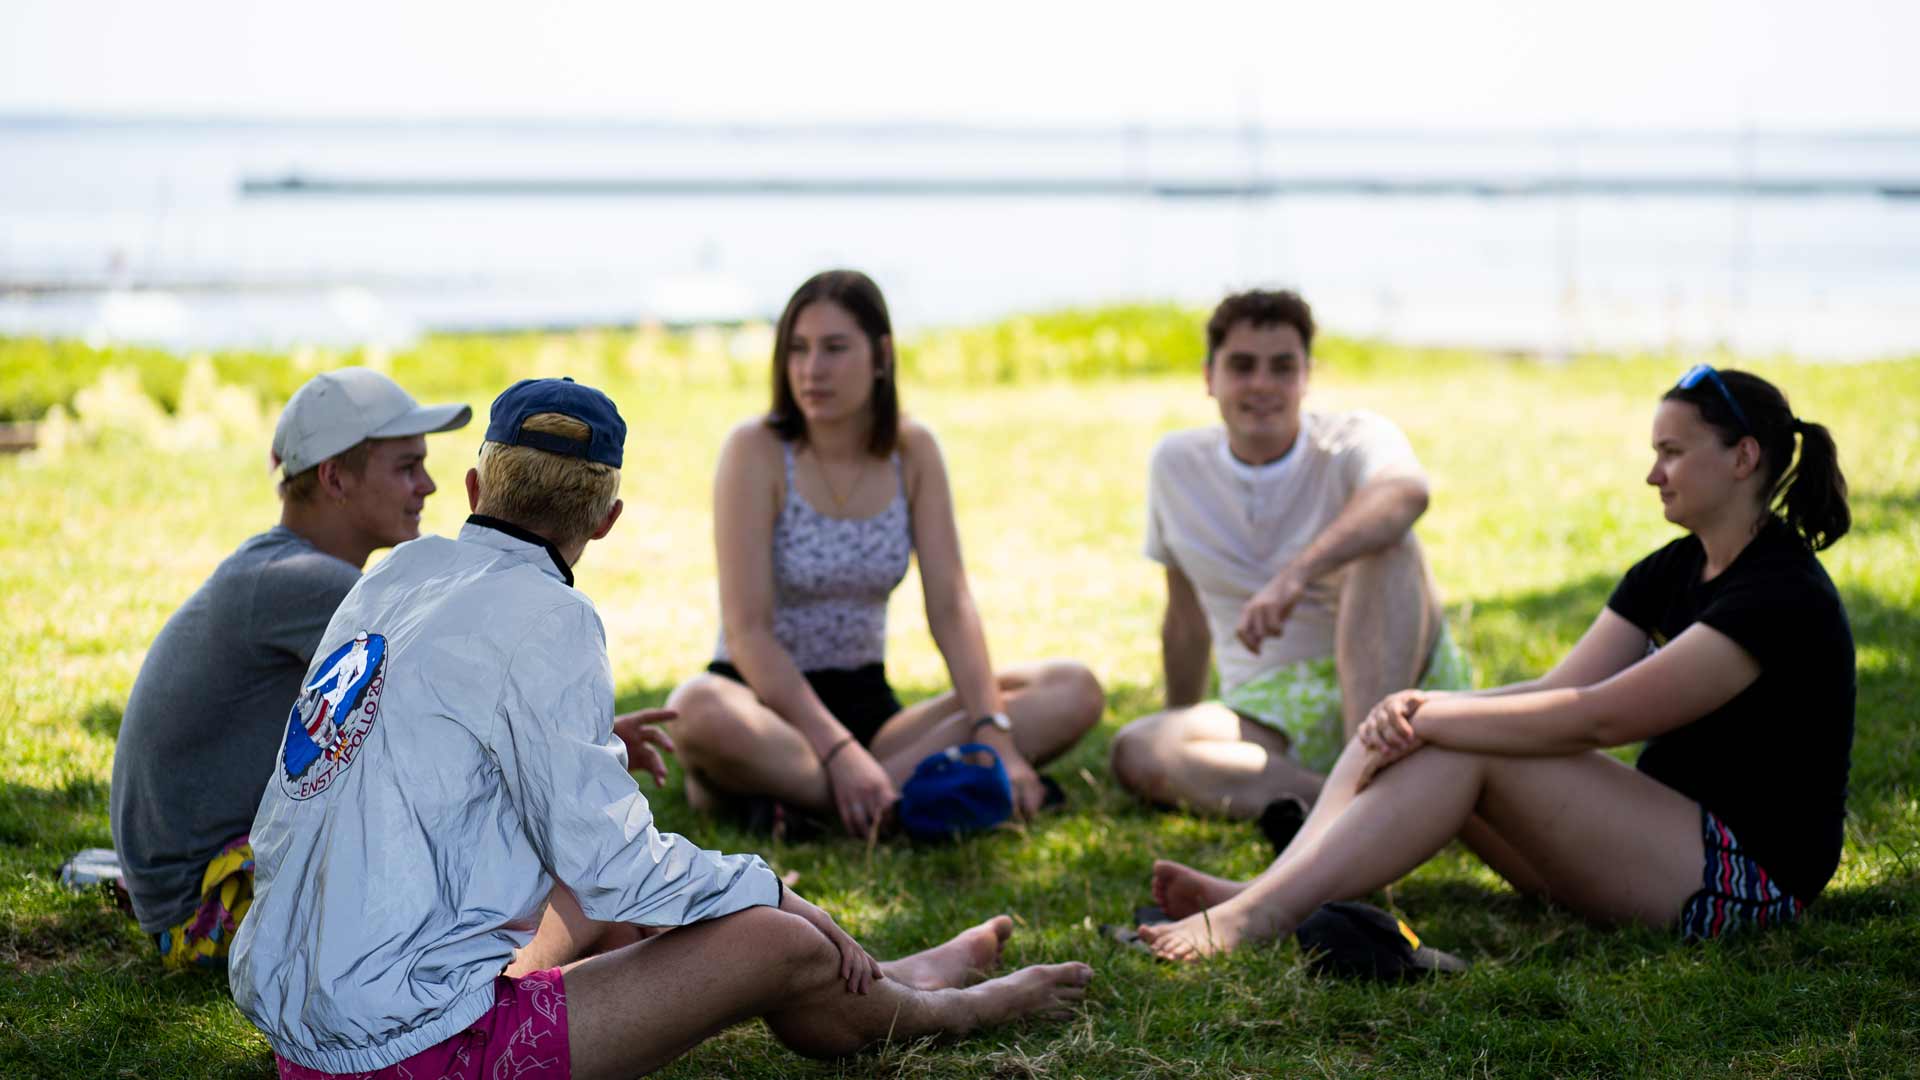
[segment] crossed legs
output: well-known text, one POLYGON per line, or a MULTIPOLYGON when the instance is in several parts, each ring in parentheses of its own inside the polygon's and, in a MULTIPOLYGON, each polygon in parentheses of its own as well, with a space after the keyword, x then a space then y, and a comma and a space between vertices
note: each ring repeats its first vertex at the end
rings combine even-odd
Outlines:
MULTIPOLYGON (((804 920, 774 908, 759 907, 658 934, 564 965, 571 1055, 575 1077, 627 1077, 651 1072, 734 1023, 762 1016, 782 1043, 807 1056, 836 1058, 886 1039, 963 1033, 1031 1016, 1058 1019, 1083 997, 1092 972, 1085 964, 1036 965, 984 982, 979 981, 996 967, 1013 923, 1005 915, 991 919, 930 950, 881 965, 885 976, 865 995, 850 994, 839 974, 839 954, 825 936, 804 920)), ((628 928, 588 921, 563 885, 556 888, 540 930, 507 971, 513 975, 563 963, 567 950, 605 942, 628 928)))
POLYGON ((1703 851, 1695 802, 1601 753, 1526 758, 1464 753, 1426 746, 1385 770, 1363 791, 1354 791, 1368 752, 1349 743, 1301 832, 1267 870, 1248 883, 1212 877, 1174 862, 1155 863, 1153 895, 1176 923, 1141 929, 1141 936, 1161 957, 1190 959, 1289 934, 1323 902, 1365 895, 1413 870, 1458 834, 1473 844, 1480 829, 1495 841, 1475 848, 1508 879, 1598 921, 1671 924, 1699 883, 1703 851))
MULTIPOLYGON (((826 774, 809 744, 791 725, 757 699, 750 688, 721 676, 702 674, 675 689, 668 703, 682 714, 672 727, 679 756, 688 768, 687 794, 697 808, 711 810, 728 795, 765 795, 828 817, 834 816, 834 805, 826 774)), ((1037 766, 1065 753, 1098 721, 1104 708, 1104 693, 1095 677, 1078 662, 1055 660, 1012 668, 997 675, 1020 753, 1037 766)), ((949 692, 905 708, 880 727, 871 749, 897 786, 904 782, 925 755, 971 739, 973 718, 965 716, 956 694, 949 692)))
MULTIPOLYGON (((1319 795, 1324 778, 1290 756, 1286 735, 1244 718, 1219 703, 1212 702, 1154 713, 1131 722, 1116 735, 1111 751, 1112 770, 1119 784, 1151 802, 1234 818, 1254 818, 1272 800, 1291 795, 1311 804, 1319 795)), ((1438 603, 1424 555, 1411 534, 1403 541, 1350 565, 1339 596, 1335 649, 1345 734, 1350 737, 1376 701, 1418 683, 1441 626, 1438 603)))
POLYGON ((1273 729, 1243 717, 1219 702, 1204 703, 1152 714, 1129 723, 1116 735, 1110 751, 1112 772, 1121 786, 1156 805, 1184 807, 1192 812, 1241 819, 1256 818, 1270 801, 1291 794, 1310 804, 1318 795, 1324 778, 1301 765, 1288 752, 1288 738, 1273 729))

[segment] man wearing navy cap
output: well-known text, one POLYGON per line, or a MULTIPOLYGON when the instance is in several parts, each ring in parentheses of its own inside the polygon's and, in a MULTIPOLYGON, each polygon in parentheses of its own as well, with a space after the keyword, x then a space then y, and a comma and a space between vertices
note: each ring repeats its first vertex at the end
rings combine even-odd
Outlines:
POLYGON ((252 894, 252 861, 245 834, 257 808, 286 715, 330 617, 373 551, 418 537, 421 509, 436 487, 426 470, 427 434, 465 426, 472 411, 464 404, 421 406, 389 377, 362 367, 319 374, 295 392, 279 417, 271 446, 282 505, 279 525, 242 543, 167 622, 149 650, 132 690, 116 744, 110 800, 112 831, 134 913, 168 964, 223 966, 236 924, 244 917, 252 894))
POLYGON ((1035 967, 968 988, 969 971, 998 960, 996 931, 978 927, 929 952, 881 966, 818 908, 789 891, 757 855, 722 855, 658 830, 628 766, 664 779, 664 734, 631 723, 672 715, 661 710, 616 720, 604 629, 592 602, 572 588, 572 565, 616 524, 625 424, 606 395, 564 379, 517 382, 496 400, 478 464, 465 478, 473 513, 457 538, 428 537, 403 545, 355 586, 334 615, 296 703, 252 832, 259 892, 234 944, 229 983, 238 1007, 269 1038, 283 1079, 347 1073, 375 1076, 510 1075, 520 1080, 648 1073, 729 1024, 761 1015, 780 1039, 807 1054, 842 1055, 884 1038, 962 1031, 1071 1008, 1091 974, 1082 964, 1035 967), (678 928, 580 961, 615 928, 634 925, 678 928))

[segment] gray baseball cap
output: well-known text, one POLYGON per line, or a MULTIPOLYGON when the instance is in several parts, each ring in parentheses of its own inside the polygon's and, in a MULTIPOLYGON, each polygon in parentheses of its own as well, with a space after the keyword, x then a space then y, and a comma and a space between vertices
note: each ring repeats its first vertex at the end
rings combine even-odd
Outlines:
POLYGON ((317 375, 296 391, 281 413, 273 437, 272 454, 289 478, 368 439, 403 437, 457 429, 469 423, 472 413, 468 404, 421 406, 388 376, 366 368, 348 367, 317 375))

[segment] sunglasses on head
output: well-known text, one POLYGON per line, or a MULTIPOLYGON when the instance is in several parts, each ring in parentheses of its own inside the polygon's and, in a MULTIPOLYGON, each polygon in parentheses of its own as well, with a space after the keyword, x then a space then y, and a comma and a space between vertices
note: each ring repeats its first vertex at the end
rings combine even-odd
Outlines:
POLYGON ((1735 418, 1746 432, 1752 433, 1753 429, 1735 398, 1719 374, 1712 366, 1705 364, 1696 364, 1683 374, 1676 384, 1677 389, 1687 390, 1695 387, 1703 381, 1710 382, 1717 390, 1732 412, 1735 418))

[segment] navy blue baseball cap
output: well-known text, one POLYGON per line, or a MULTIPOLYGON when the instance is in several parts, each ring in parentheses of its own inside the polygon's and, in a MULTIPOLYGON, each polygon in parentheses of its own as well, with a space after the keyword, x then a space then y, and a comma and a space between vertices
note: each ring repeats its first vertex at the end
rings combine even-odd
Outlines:
POLYGON ((936 752, 923 759, 901 789, 897 818, 915 840, 953 839, 959 835, 992 827, 1009 818, 1013 809, 1010 781, 998 753, 987 744, 971 743, 936 752), (983 757, 989 762, 982 765, 971 759, 983 757))
POLYGON ((621 467, 626 426, 612 400, 604 392, 574 382, 570 377, 520 380, 498 396, 492 403, 485 441, 529 447, 615 467, 621 467), (588 440, 577 440, 550 433, 524 430, 526 419, 542 413, 556 413, 579 421, 591 429, 588 440))

